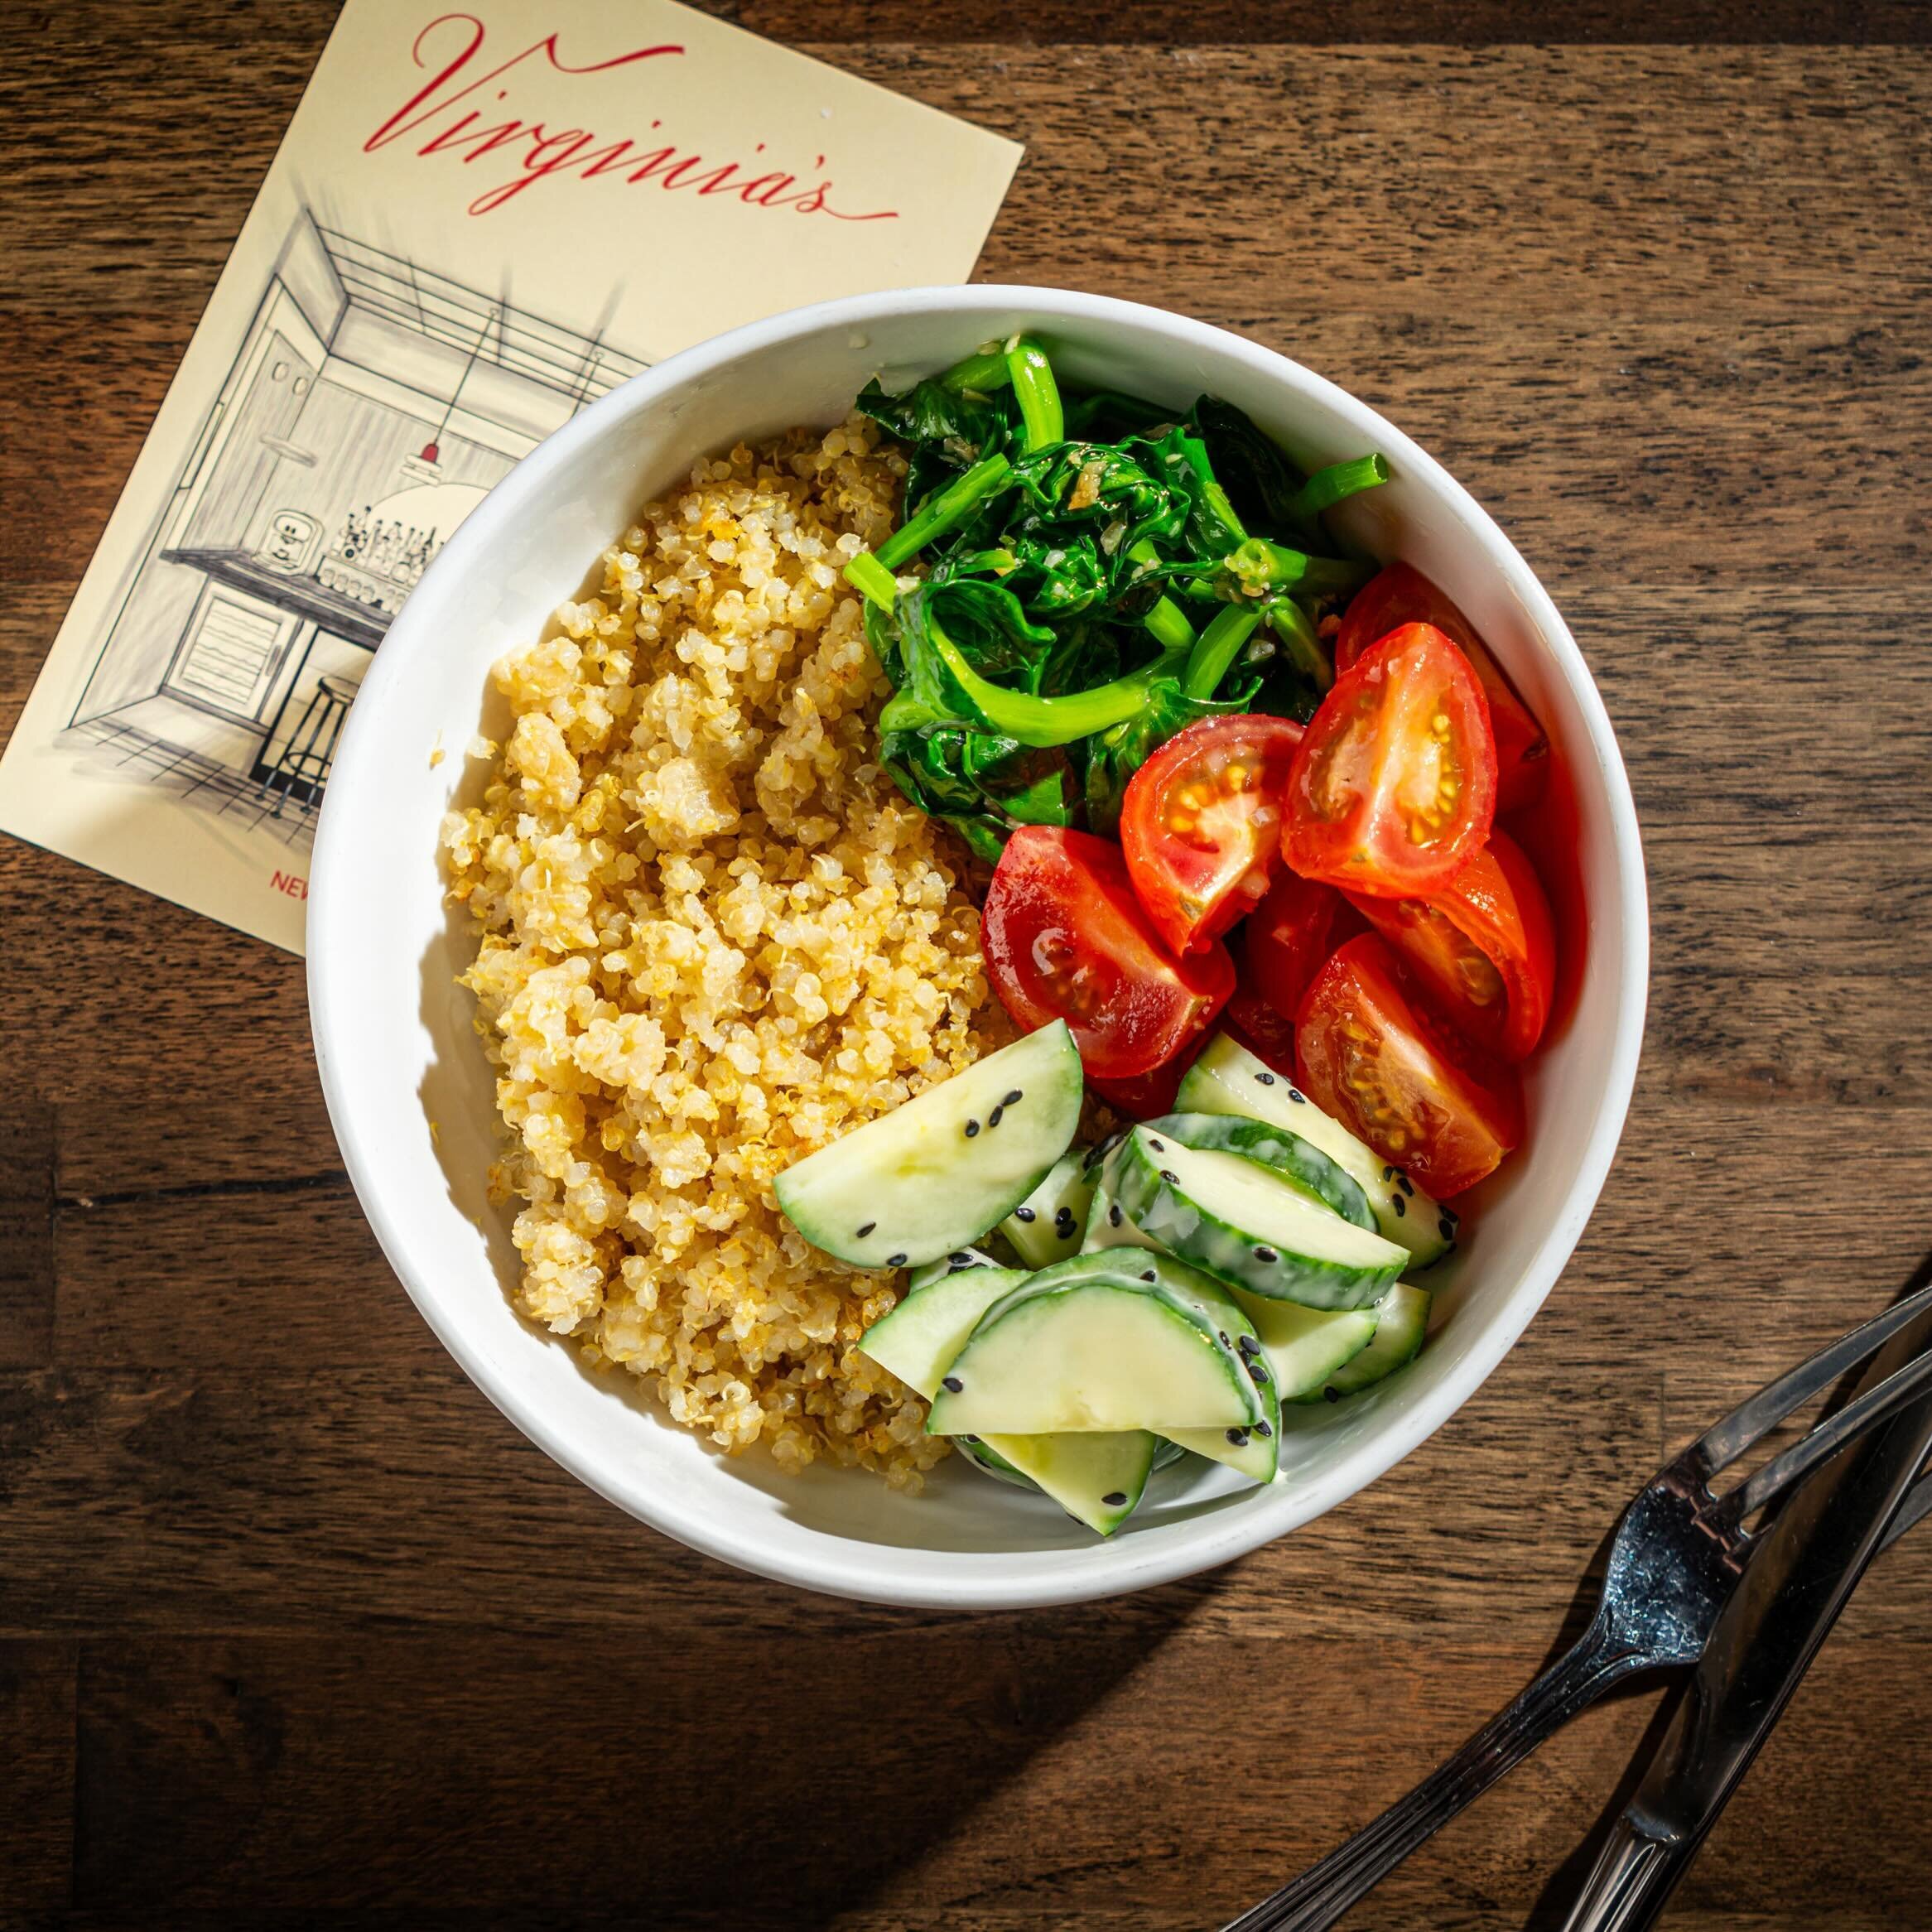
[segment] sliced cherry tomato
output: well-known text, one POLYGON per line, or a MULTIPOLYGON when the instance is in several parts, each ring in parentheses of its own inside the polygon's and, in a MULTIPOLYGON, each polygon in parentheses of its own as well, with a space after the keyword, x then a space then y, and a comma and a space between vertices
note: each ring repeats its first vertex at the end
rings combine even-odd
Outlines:
POLYGON ((1516 1062, 1528 1058, 1542 1035, 1554 994, 1556 968, 1554 927, 1549 901, 1528 858, 1499 827, 1484 851, 1466 866, 1447 891, 1425 899, 1352 899, 1356 909, 1398 950, 1453 1024, 1470 1038, 1516 1062))
POLYGON ((1335 661, 1338 674, 1353 664, 1369 647, 1406 623, 1428 622, 1452 638, 1467 654, 1488 700, 1497 752, 1499 811, 1507 812, 1536 802, 1544 791, 1549 746, 1547 735, 1457 606, 1438 586, 1409 564, 1394 563, 1380 572, 1351 599, 1336 638, 1335 661))
POLYGON ((1244 986, 1290 1022, 1308 983, 1340 942, 1366 928, 1347 900, 1337 889, 1284 870, 1241 927, 1236 954, 1238 1001, 1244 986))
POLYGON ((1125 1117, 1138 1121, 1156 1119, 1173 1111, 1179 1083, 1192 1056, 1185 1050, 1181 1055, 1144 1075, 1120 1080, 1090 1079, 1087 1085, 1125 1117))
POLYGON ((1009 838, 990 885, 982 916, 982 942, 990 980, 1009 1015, 1029 1032, 1064 1017, 1075 1035, 1089 1079, 1120 1079, 1144 1074, 1173 1059, 1210 1024, 1233 989, 1234 971, 1227 950, 1219 944, 1180 961, 1166 952, 1134 894, 1120 850, 1106 840, 1080 831, 1038 825, 1020 827, 1009 838))
POLYGON ((1294 1076, 1293 1015, 1284 1015, 1256 992, 1242 961, 1236 957, 1236 987, 1221 1017, 1221 1026, 1273 1069, 1292 1079, 1294 1076))
POLYGON ((1346 1123, 1375 1150, 1436 1195, 1456 1194, 1488 1175, 1524 1135, 1523 1106, 1514 1069, 1487 1062, 1405 995, 1398 980, 1395 957, 1382 939, 1371 932, 1347 942, 1329 960, 1308 989, 1297 1017, 1297 1068, 1300 1083, 1316 1103, 1346 1123))
POLYGON ((1282 850, 1289 865, 1303 877, 1383 898, 1426 897, 1444 889, 1487 841, 1495 811, 1496 756, 1486 700, 1466 658, 1450 639, 1430 625, 1411 624, 1380 639, 1340 677, 1323 700, 1295 754, 1288 783, 1282 850))
POLYGON ((1226 932, 1265 894, 1280 840, 1280 796, 1303 727, 1293 720, 1263 714, 1237 714, 1202 718, 1161 745, 1135 773, 1125 791, 1119 828, 1126 864, 1136 894, 1170 950, 1182 954, 1205 947, 1226 932))

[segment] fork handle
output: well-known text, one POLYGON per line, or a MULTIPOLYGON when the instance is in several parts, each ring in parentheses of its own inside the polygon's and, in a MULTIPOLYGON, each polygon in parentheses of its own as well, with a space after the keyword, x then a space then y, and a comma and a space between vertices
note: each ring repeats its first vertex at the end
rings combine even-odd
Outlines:
POLYGON ((1440 1767, 1389 1809, 1298 1878, 1231 1923, 1224 1932, 1316 1932, 1330 1925, 1429 1838, 1619 1680, 1645 1667, 1646 1656, 1613 1641, 1601 1621, 1440 1767))

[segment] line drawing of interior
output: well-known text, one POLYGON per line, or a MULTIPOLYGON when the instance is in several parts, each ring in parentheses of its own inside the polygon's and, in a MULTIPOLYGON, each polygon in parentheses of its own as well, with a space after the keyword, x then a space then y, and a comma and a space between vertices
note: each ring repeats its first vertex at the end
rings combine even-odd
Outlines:
POLYGON ((343 725, 368 664, 409 590, 461 519, 518 459, 581 407, 648 365, 608 344, 320 224, 306 208, 291 229, 234 362, 127 584, 62 741, 85 745, 89 759, 299 844, 308 843, 343 725))

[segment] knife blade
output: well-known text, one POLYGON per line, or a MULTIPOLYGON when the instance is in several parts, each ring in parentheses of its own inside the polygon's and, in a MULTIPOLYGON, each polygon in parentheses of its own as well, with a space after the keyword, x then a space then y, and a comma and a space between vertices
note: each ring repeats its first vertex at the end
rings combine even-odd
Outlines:
MULTIPOLYGON (((1915 1478, 1932 1448, 1932 1397, 1925 1397, 1848 1445, 1800 1486, 1760 1536, 1647 1772, 1618 1820, 1564 1927, 1564 1932, 1640 1932, 1652 1925, 1787 1703, 1864 1571, 1890 1536, 1915 1478)), ((1932 1343, 1932 1323, 1915 1323, 1872 1363, 1859 1387, 1869 1388, 1932 1343)))

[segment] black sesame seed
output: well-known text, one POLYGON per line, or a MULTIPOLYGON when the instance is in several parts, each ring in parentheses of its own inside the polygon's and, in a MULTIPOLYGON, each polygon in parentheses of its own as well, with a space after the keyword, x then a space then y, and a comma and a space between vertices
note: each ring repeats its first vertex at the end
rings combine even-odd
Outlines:
POLYGON ((948 1257, 949 1264, 955 1269, 961 1269, 971 1265, 972 1257, 969 1251, 963 1250, 952 1252, 948 1257))
POLYGON ((1398 1218, 1404 1217, 1406 1212, 1406 1201, 1404 1196, 1399 1192, 1392 1197, 1392 1204, 1395 1213, 1398 1218))
POLYGON ((1115 1491, 1106 1494, 1101 1499, 1103 1504, 1109 1506, 1124 1506, 1127 1500, 1125 1492, 1115 1491))
POLYGON ((1264 1419, 1253 1425, 1254 1433, 1264 1439, 1269 1438, 1273 1433, 1271 1425, 1264 1419))
POLYGON ((1445 1216, 1438 1223, 1439 1237, 1447 1241, 1453 1238, 1453 1225, 1445 1216))
POLYGON ((1453 1225, 1458 1224, 1461 1217, 1459 1212, 1444 1205, 1442 1209, 1443 1216, 1453 1225))
POLYGON ((976 1435, 968 1433, 963 1439, 969 1443, 978 1444, 980 1438, 976 1435))
POLYGON ((1009 1107, 1019 1103, 1024 1096, 1022 1090, 1014 1089, 1009 1091, 1005 1095, 1001 1103, 1002 1106, 1009 1107))
POLYGON ((885 1265, 891 1268, 904 1266, 907 1262, 907 1255, 902 1252, 888 1257, 885 1265))
POLYGON ((1404 1173, 1398 1176, 1396 1184, 1405 1197, 1413 1197, 1415 1192, 1414 1184, 1404 1173))
POLYGON ((1057 1231, 1063 1237, 1072 1234, 1077 1223, 1072 1208, 1062 1206, 1056 1213, 1054 1224, 1057 1231))
POLYGON ((1238 1346, 1241 1352, 1245 1355, 1259 1354, 1261 1347, 1254 1335, 1244 1334, 1238 1338, 1238 1346))
POLYGON ((1266 1072, 1260 1072, 1255 1077, 1258 1083, 1266 1086, 1273 1086, 1275 1082, 1275 1077, 1273 1073, 1266 1072))
POLYGON ((1155 1283, 1158 1279, 1157 1271, 1150 1269, 1144 1272, 1140 1277, 1143 1281, 1149 1284, 1155 1283))
POLYGON ((1306 1104, 1306 1097, 1298 1088, 1291 1087, 1289 1093, 1290 1102, 1297 1104, 1306 1104))
POLYGON ((855 1238, 863 1239, 873 1233, 876 1226, 875 1222, 869 1221, 858 1228, 855 1238))
POLYGON ((1263 1245, 1257 1245, 1254 1250, 1255 1255, 1257 1260, 1265 1263, 1272 1264, 1279 1260, 1279 1252, 1272 1247, 1263 1245))
POLYGON ((1247 1365, 1250 1378, 1257 1383, 1265 1384, 1270 1380, 1270 1371, 1265 1360, 1258 1356, 1250 1359, 1247 1365))
POLYGON ((1024 1224, 1031 1224, 1036 1218, 1036 1210, 1030 1207, 1023 1205, 1014 1210, 1014 1217, 1024 1224))
POLYGON ((1248 1431, 1241 1428, 1229 1428, 1226 1432, 1226 1439, 1231 1444, 1236 1447, 1245 1446, 1248 1438, 1248 1431))
POLYGON ((976 1136, 980 1130, 980 1123, 976 1119, 968 1119, 965 1125, 965 1136, 969 1139, 976 1136))
POLYGON ((1164 1144, 1157 1138, 1150 1135, 1149 1143, 1154 1151, 1160 1152, 1165 1152, 1164 1144))
POLYGON ((996 1105, 990 1113, 987 1124, 990 1128, 996 1127, 1000 1123, 1003 1116, 1003 1108, 996 1105))
POLYGON ((950 1392, 956 1394, 961 1392, 963 1386, 961 1380, 956 1376, 947 1376, 942 1379, 942 1386, 950 1392))
POLYGON ((1117 1228, 1122 1225, 1124 1217, 1123 1210, 1116 1202, 1109 1206, 1109 1222, 1111 1226, 1117 1228))
POLYGON ((1169 1183, 1178 1185, 1178 1175, 1172 1171, 1163 1169, 1161 1173, 1161 1178, 1169 1183))
POLYGON ((1341 1391, 1331 1385, 1324 1390, 1323 1393, 1326 1400, 1332 1404, 1341 1400, 1341 1391))
POLYGON ((1385 1164, 1383 1170, 1383 1179, 1386 1182, 1393 1180, 1396 1171, 1393 1166, 1385 1164))
POLYGON ((1224 1347, 1231 1346, 1231 1338, 1226 1331, 1219 1331, 1219 1339, 1224 1347))

